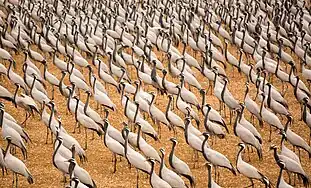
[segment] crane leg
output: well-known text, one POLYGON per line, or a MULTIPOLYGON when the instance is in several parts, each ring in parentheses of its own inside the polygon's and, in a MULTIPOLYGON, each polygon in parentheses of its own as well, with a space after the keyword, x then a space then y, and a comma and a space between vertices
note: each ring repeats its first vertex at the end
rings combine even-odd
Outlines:
POLYGON ((271 140, 272 130, 272 126, 270 124, 270 127, 269 140, 267 141, 271 142, 272 138, 271 140))
POLYGON ((215 181, 217 181, 217 168, 218 167, 214 166, 215 172, 214 177, 215 175, 215 181))
POLYGON ((298 148, 298 152, 299 160, 301 161, 300 148, 298 148))
POLYGON ((18 174, 15 174, 16 179, 15 184, 16 182, 16 188, 18 187, 18 174))
POLYGON ((76 128, 78 123, 77 122, 74 126, 74 129, 72 133, 75 133, 76 128))
POLYGON ((26 128, 26 123, 30 116, 30 113, 29 116, 27 111, 26 110, 25 117, 26 115, 25 119, 21 124, 25 126, 26 128))
POLYGON ((52 84, 52 100, 54 100, 54 86, 52 84))
POLYGON ((301 113, 300 112, 301 116, 300 121, 304 120, 303 119, 303 105, 300 105, 301 113))
POLYGON ((51 131, 50 133, 51 143, 53 143, 53 132, 51 131))
POLYGON ((93 130, 92 135, 92 140, 96 139, 95 138, 95 134, 93 130))
POLYGON ((12 175, 13 173, 12 183, 12 187, 14 187, 15 179, 15 173, 13 171, 12 175))
POLYGON ((291 179, 290 172, 287 171, 289 182, 290 186, 292 182, 291 179))
POLYGON ((114 161, 113 159, 114 163, 114 169, 113 173, 117 172, 116 171, 116 167, 117 161, 116 154, 114 152, 113 155, 114 161))
POLYGON ((139 172, 137 168, 136 171, 136 175, 137 173, 136 182, 136 188, 140 187, 139 186, 139 172))
POLYGON ((246 188, 250 187, 254 187, 254 183, 252 179, 250 179, 251 183, 250 185, 245 187, 246 188))
POLYGON ((220 180, 220 172, 218 172, 217 177, 218 177, 218 181, 217 181, 219 184, 220 180))
MULTIPOLYGON (((173 131, 175 139, 177 135, 177 131, 175 126, 173 126, 173 131)), ((310 140, 309 139, 309 141, 310 141, 310 140)), ((309 145, 310 145, 310 144, 309 143, 309 145)))
POLYGON ((219 112, 221 113, 222 108, 221 104, 222 106, 220 99, 219 102, 219 112))
MULTIPOLYGON (((247 147, 247 151, 249 160, 250 163, 251 161, 250 154, 249 147, 247 147)), ((251 146, 250 145, 250 147, 251 147, 251 146)))
POLYGON ((85 148, 84 148, 86 151, 87 147, 87 128, 85 128, 85 148))
MULTIPOLYGON (((224 103, 223 104, 222 102, 223 106, 224 117, 227 118, 226 113, 226 107, 224 103)), ((231 125, 231 122, 230 123, 231 125)))
POLYGON ((230 117, 230 126, 232 124, 232 120, 233 112, 232 110, 229 110, 230 114, 229 113, 230 117))
POLYGON ((160 124, 157 120, 153 121, 155 122, 156 125, 157 123, 158 129, 159 138, 161 138, 161 128, 160 124))
POLYGON ((45 144, 48 144, 48 140, 49 132, 49 128, 47 126, 47 129, 46 140, 45 144))

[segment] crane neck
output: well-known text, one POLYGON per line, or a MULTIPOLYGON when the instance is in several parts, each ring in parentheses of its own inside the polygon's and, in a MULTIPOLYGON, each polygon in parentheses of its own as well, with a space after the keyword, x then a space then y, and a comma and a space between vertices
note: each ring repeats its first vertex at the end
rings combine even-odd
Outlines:
MULTIPOLYGON (((8 140, 8 143, 4 154, 3 158, 4 160, 9 153, 10 155, 10 150, 11 140, 8 140)), ((2 119, 3 119, 3 118, 2 117, 2 119)), ((1 152, 2 152, 2 151, 1 150, 1 152)))
POLYGON ((166 116, 168 116, 168 112, 170 111, 170 107, 172 102, 172 97, 169 97, 168 106, 167 104, 166 111, 166 116))
POLYGON ((238 162, 243 160, 242 157, 242 151, 246 148, 242 147, 241 147, 237 155, 236 164, 238 164, 238 162))
POLYGON ((172 143, 172 148, 169 155, 169 163, 172 168, 174 168, 173 165, 174 167, 173 162, 173 158, 175 151, 176 146, 176 142, 174 140, 172 143))
POLYGON ((165 163, 164 158, 165 156, 163 152, 161 152, 161 158, 159 172, 159 177, 163 179, 162 174, 163 168, 165 167, 165 163))
POLYGON ((140 145, 141 129, 141 126, 139 125, 138 124, 137 137, 136 143, 139 150, 141 150, 140 145))
POLYGON ((207 164, 208 172, 208 188, 212 188, 212 175, 211 171, 212 169, 210 168, 212 167, 207 164))
POLYGON ((283 167, 280 167, 279 175, 278 178, 277 182, 276 187, 280 187, 280 183, 282 178, 283 171, 283 167))
POLYGON ((58 140, 58 144, 53 154, 53 163, 55 167, 57 166, 55 162, 55 160, 56 154, 57 154, 59 149, 62 144, 63 141, 62 141, 57 138, 55 139, 58 140))
POLYGON ((87 114, 87 110, 89 106, 90 94, 91 93, 87 93, 87 97, 86 102, 84 106, 84 113, 87 114))
POLYGON ((76 102, 75 111, 75 119, 77 123, 78 121, 78 108, 80 100, 76 98, 76 102))

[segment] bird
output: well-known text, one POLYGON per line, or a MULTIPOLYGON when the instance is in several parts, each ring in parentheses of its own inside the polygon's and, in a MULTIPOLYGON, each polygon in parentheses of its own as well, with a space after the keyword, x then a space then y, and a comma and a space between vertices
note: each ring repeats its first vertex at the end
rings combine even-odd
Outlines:
POLYGON ((44 79, 49 82, 52 86, 52 101, 54 98, 54 86, 59 86, 60 81, 51 73, 47 70, 47 64, 45 61, 44 66, 44 71, 43 76, 44 74, 44 79))
POLYGON ((14 102, 13 94, 4 87, 0 85, 0 98, 3 99, 4 99, 8 101, 14 102))
POLYGON ((250 97, 248 93, 249 93, 249 84, 247 81, 245 85, 246 87, 246 89, 244 97, 244 104, 246 108, 252 115, 252 117, 255 116, 258 120, 260 128, 261 127, 263 127, 263 121, 260 115, 260 109, 255 101, 250 97))
MULTIPOLYGON (((310 159, 311 157, 311 147, 298 135, 289 128, 289 127, 292 123, 292 116, 288 116, 288 119, 284 129, 285 134, 286 132, 286 137, 287 141, 293 145, 293 146, 298 148, 299 150, 300 148, 304 150, 308 153, 310 159)), ((300 158, 300 153, 299 156, 300 158)))
POLYGON ((11 155, 10 151, 10 147, 12 140, 10 136, 5 137, 8 143, 3 157, 5 167, 13 172, 13 180, 12 185, 13 187, 15 182, 17 188, 18 184, 18 175, 22 175, 22 176, 26 177, 29 184, 33 184, 34 182, 33 176, 32 176, 30 172, 27 168, 25 164, 19 159, 12 155, 11 155))
POLYGON ((182 178, 179 176, 173 171, 166 167, 165 162, 165 152, 164 148, 160 148, 161 158, 160 168, 159 173, 159 177, 163 179, 165 181, 173 188, 185 188, 186 186, 182 178))
MULTIPOLYGON (((234 131, 235 135, 239 137, 244 144, 247 144, 252 146, 256 148, 259 159, 262 160, 262 147, 258 139, 246 128, 242 125, 241 126, 240 121, 242 114, 240 110, 237 110, 238 114, 236 120, 234 124, 234 131)), ((250 160, 250 157, 249 158, 250 160)))
POLYGON ((204 124, 206 131, 209 132, 210 135, 214 135, 221 139, 225 138, 225 133, 218 124, 214 123, 209 120, 209 115, 211 108, 208 104, 207 107, 207 112, 205 113, 204 124))
MULTIPOLYGON (((203 155, 206 161, 207 161, 212 164, 215 168, 217 167, 221 167, 226 168, 231 171, 234 175, 236 175, 236 171, 231 162, 222 154, 212 149, 205 146, 209 137, 209 134, 205 132, 203 134, 205 138, 201 146, 203 155)), ((215 174, 217 174, 216 168, 215 170, 215 174)), ((219 172, 218 174, 218 180, 219 178, 219 172)))
POLYGON ((151 165, 151 170, 149 174, 150 174, 150 183, 151 187, 156 188, 171 188, 171 187, 167 182, 162 179, 156 174, 154 170, 155 163, 156 162, 152 159, 147 160, 150 161, 151 165))
POLYGON ((195 187, 195 180, 193 175, 188 165, 183 161, 178 158, 175 154, 175 148, 177 144, 177 142, 176 138, 170 138, 170 140, 172 143, 172 148, 169 155, 169 163, 171 167, 176 173, 181 175, 188 179, 190 183, 190 186, 193 188, 195 187))
POLYGON ((284 127, 281 122, 279 118, 274 114, 270 111, 266 109, 264 104, 266 99, 266 97, 264 93, 261 93, 263 99, 261 103, 260 109, 260 113, 262 120, 270 125, 270 128, 269 141, 271 141, 272 127, 272 126, 280 130, 284 130, 284 127))
POLYGON ((292 186, 285 182, 284 178, 283 177, 283 171, 285 168, 285 163, 283 161, 279 161, 278 163, 280 167, 280 170, 276 186, 276 188, 293 188, 292 186))
POLYGON ((238 145, 240 148, 237 157, 237 161, 236 168, 237 166, 237 171, 245 176, 250 179, 251 183, 252 184, 248 187, 253 187, 254 185, 253 179, 259 180, 260 181, 266 185, 267 187, 271 187, 270 183, 267 177, 265 176, 253 166, 248 163, 244 162, 242 158, 242 153, 245 149, 245 144, 241 143, 239 143, 238 145))
POLYGON ((274 145, 272 145, 271 147, 270 145, 270 150, 273 150, 274 156, 274 158, 278 165, 280 166, 279 162, 282 161, 285 165, 284 169, 289 172, 296 174, 301 178, 302 178, 304 186, 308 186, 309 184, 309 178, 308 176, 303 169, 301 165, 292 159, 287 157, 283 155, 278 154, 277 151, 278 148, 274 145))
POLYGON ((174 99, 173 95, 168 95, 169 100, 166 108, 165 114, 166 118, 173 128, 174 132, 176 132, 175 127, 179 127, 180 128, 185 129, 184 121, 176 114, 171 110, 171 106, 173 101, 174 101, 174 99))
POLYGON ((155 124, 159 125, 158 126, 158 131, 160 134, 160 123, 162 123, 166 125, 169 129, 170 131, 171 129, 171 127, 169 122, 166 117, 164 113, 156 107, 154 103, 155 99, 155 93, 151 92, 152 98, 149 105, 150 105, 149 108, 150 115, 155 124))
POLYGON ((18 106, 25 109, 26 112, 25 119, 22 124, 24 123, 26 124, 27 119, 33 115, 34 115, 34 112, 40 113, 37 105, 33 98, 27 95, 22 93, 20 98, 17 94, 20 87, 20 85, 18 84, 14 84, 16 85, 16 89, 14 95, 14 104, 17 109, 17 105, 18 106))
POLYGON ((206 163, 206 164, 208 171, 208 187, 211 188, 220 188, 220 187, 217 183, 216 184, 212 178, 212 165, 210 163, 206 163))
POLYGON ((19 133, 18 131, 17 131, 12 127, 7 124, 9 123, 4 123, 4 111, 3 106, 0 106, 0 127, 2 128, 1 132, 1 136, 5 139, 7 137, 11 138, 10 139, 10 144, 12 144, 17 147, 21 149, 24 159, 28 158, 27 157, 27 151, 26 146, 22 137, 19 133))
POLYGON ((181 99, 181 89, 179 85, 177 85, 178 93, 176 103, 177 110, 178 109, 183 113, 186 115, 189 113, 190 113, 190 116, 195 119, 197 125, 199 126, 200 124, 200 120, 198 114, 192 109, 190 105, 185 102, 181 99))
POLYGON ((137 136, 136 145, 139 150, 143 152, 142 153, 148 158, 151 158, 159 162, 161 161, 161 159, 157 151, 149 144, 144 140, 146 139, 141 139, 141 131, 142 125, 138 122, 137 121, 135 125, 138 126, 137 132, 137 136))
POLYGON ((76 123, 77 123, 85 128, 85 149, 87 149, 87 129, 89 129, 96 132, 98 135, 99 136, 103 135, 103 131, 101 127, 95 121, 85 114, 80 112, 78 109, 80 100, 75 96, 74 98, 76 99, 75 117, 76 123))
POLYGON ((114 169, 113 172, 114 174, 116 171, 116 166, 117 160, 116 155, 125 156, 124 149, 123 145, 111 137, 109 135, 107 130, 108 128, 108 123, 106 120, 105 123, 103 127, 104 135, 104 144, 113 154, 114 169))
POLYGON ((57 141, 58 139, 58 146, 57 144, 55 149, 54 149, 52 161, 53 161, 53 166, 56 168, 63 174, 64 180, 66 179, 65 175, 69 175, 69 164, 68 159, 64 158, 58 151, 59 151, 59 149, 63 143, 63 140, 61 136, 57 136, 56 139, 57 141))
POLYGON ((125 157, 130 164, 134 166, 137 170, 137 178, 136 184, 138 187, 139 175, 139 170, 140 170, 145 173, 150 174, 152 167, 148 162, 144 156, 134 150, 128 143, 128 138, 130 130, 129 129, 125 127, 126 128, 122 129, 122 134, 124 138, 125 141, 124 146, 124 151, 125 157))
POLYGON ((69 163, 68 170, 70 177, 73 176, 78 178, 80 182, 88 187, 92 188, 96 188, 97 187, 93 179, 92 179, 87 171, 79 166, 75 160, 74 157, 74 153, 73 151, 73 156, 68 161, 69 163))

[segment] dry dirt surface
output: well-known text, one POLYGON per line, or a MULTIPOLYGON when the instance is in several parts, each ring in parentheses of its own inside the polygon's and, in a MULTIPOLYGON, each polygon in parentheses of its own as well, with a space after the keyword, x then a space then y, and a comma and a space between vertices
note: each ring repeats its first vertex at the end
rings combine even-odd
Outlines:
MULTIPOLYGON (((36 187, 55 188, 64 186, 63 180, 63 176, 52 164, 53 146, 51 139, 45 145, 46 131, 46 127, 40 119, 40 115, 36 114, 35 117, 31 117, 24 129, 29 133, 32 143, 27 144, 28 155, 28 159, 24 162, 32 174, 35 182, 33 185, 29 185, 24 177, 19 177, 19 187, 36 187)), ((136 187, 136 169, 130 168, 125 158, 118 160, 116 173, 113 173, 112 153, 103 145, 103 139, 95 135, 95 139, 91 141, 91 135, 88 139, 88 149, 86 150, 88 162, 80 165, 87 170, 96 183, 98 187, 136 187)), ((273 153, 269 149, 272 144, 280 146, 280 136, 277 130, 272 133, 272 142, 268 142, 269 136, 269 126, 265 123, 263 128, 259 127, 256 120, 255 125, 263 138, 263 160, 259 162, 256 152, 250 153, 250 163, 266 176, 267 176, 273 185, 276 185, 279 172, 279 168, 274 160, 273 153)), ((178 144, 177 146, 176 155, 190 166, 196 181, 196 187, 199 188, 207 187, 208 178, 205 164, 205 160, 201 154, 199 154, 199 160, 195 164, 194 157, 194 151, 189 147, 185 141, 183 130, 178 130, 177 135, 178 144)), ((233 129, 233 125, 229 125, 228 110, 226 121, 227 121, 230 132, 224 139, 217 139, 211 147, 223 154, 235 165, 237 156, 239 139, 234 134, 233 129)), ((63 125, 70 134, 79 141, 82 146, 84 145, 84 131, 72 133, 75 123, 74 115, 67 113, 66 100, 60 93, 58 89, 55 89, 55 102, 59 113, 62 118, 63 125)), ((296 100, 293 93, 293 87, 289 85, 285 97, 289 105, 289 109, 295 119, 291 129, 307 141, 309 140, 309 128, 300 120, 300 106, 296 100)), ((231 67, 229 65, 226 71, 229 78, 229 88, 235 98, 242 102, 244 97, 246 77, 231 67)), ((107 85, 108 92, 111 99, 117 106, 117 110, 109 114, 109 120, 112 125, 120 130, 123 128, 122 122, 127 120, 123 113, 123 109, 120 103, 120 94, 111 86, 107 85)), ((249 180, 240 174, 235 176, 226 169, 220 169, 220 180, 219 184, 223 187, 244 187, 250 184, 249 180)), ((160 142, 156 142, 147 136, 147 141, 157 150, 162 147, 166 150, 166 165, 169 166, 168 159, 168 154, 171 149, 171 143, 169 139, 174 136, 173 132, 168 130, 164 125, 162 125, 160 142)), ((24 110, 20 108, 16 108, 9 102, 3 101, 5 104, 5 111, 11 114, 20 123, 24 120, 25 114, 24 110)), ((303 167, 307 174, 311 175, 311 164, 306 151, 301 151, 301 162, 303 167)), ((9 170, 4 176, 0 175, 0 187, 10 187, 12 184, 12 174, 9 170)), ((168 100, 167 96, 158 95, 156 99, 156 105, 164 112, 168 100)), ((211 104, 214 109, 219 109, 219 104, 217 98, 207 91, 207 102, 211 104)), ((139 187, 150 187, 149 182, 149 176, 140 172, 139 187)), ((48 69, 60 79, 61 73, 52 63, 52 59, 48 56, 48 69)), ((21 75, 22 64, 24 60, 24 54, 14 55, 17 62, 17 67, 16 71, 21 75)), ((1 77, 1 84, 7 88, 13 93, 15 89, 6 77, 1 77)), ((208 89, 208 80, 202 76, 199 72, 195 71, 198 79, 204 88, 208 89)), ((281 83, 277 78, 273 77, 272 82, 280 91, 281 83)), ((135 70, 132 66, 128 68, 133 80, 136 80, 135 74, 135 70)), ((230 47, 230 52, 238 58, 238 51, 235 47, 230 47)), ((1 139, 0 142, 0 147, 5 149, 7 143, 1 139)), ((251 97, 255 97, 255 89, 253 84, 251 87, 251 97)), ((265 187, 262 183, 255 181, 255 187, 265 187)), ((197 97, 201 98, 197 89, 191 88, 197 97)), ((86 97, 86 93, 81 93, 81 100, 85 102, 86 97)), ((179 84, 179 79, 173 79, 168 76, 169 80, 179 84)), ((91 99, 91 106, 96 109, 96 105, 93 99, 91 99)), ((180 117, 185 118, 176 108, 174 110, 180 117)), ((247 111, 244 116, 250 121, 250 115, 247 111)), ((167 59, 161 59, 166 68, 167 66, 167 59)), ((22 159, 21 152, 17 150, 17 157, 22 159)), ((155 91, 150 87, 146 87, 144 91, 155 91)), ((151 118, 147 119, 157 131, 156 125, 152 124, 151 118)), ((43 67, 40 63, 36 63, 39 68, 43 71, 43 67)), ((49 94, 51 94, 51 86, 47 84, 49 94)), ((248 161, 247 153, 244 153, 244 160, 248 161)), ((105 111, 97 110, 103 117, 105 111)), ((199 113, 202 124, 204 119, 201 113, 199 113)), ((303 187, 300 181, 295 187, 303 187)), ((284 172, 284 177, 288 182, 288 176, 284 172)), ((204 133, 204 127, 201 125, 200 130, 204 133)), ((69 84, 67 74, 65 82, 69 84)), ((8 62, 1 62, 4 64, 8 67, 8 62)), ((159 164, 156 164, 156 170, 158 171, 159 164)), ((103 61, 108 64, 107 57, 103 61)), ((191 50, 187 49, 188 53, 192 54, 191 50)), ((292 146, 286 143, 288 147, 292 149, 292 146)), ((281 121, 285 124, 286 118, 281 121)), ((87 71, 83 70, 86 77, 87 71)), ((91 63, 91 57, 87 60, 91 63)), ((187 184, 189 185, 188 181, 184 179, 187 184)), ((296 152, 298 156, 297 148, 296 152)))

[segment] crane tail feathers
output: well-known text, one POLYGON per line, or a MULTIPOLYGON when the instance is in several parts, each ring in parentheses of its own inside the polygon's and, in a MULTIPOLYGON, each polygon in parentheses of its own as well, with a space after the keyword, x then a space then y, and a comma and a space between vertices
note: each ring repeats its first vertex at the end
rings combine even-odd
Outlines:
POLYGON ((33 184, 34 182, 33 178, 29 171, 27 171, 28 175, 27 180, 29 184, 33 184))
POLYGON ((231 163, 232 168, 229 170, 236 176, 237 175, 236 171, 232 164, 231 163))
POLYGON ((260 160, 264 159, 263 158, 263 156, 261 148, 259 148, 258 150, 257 148, 257 153, 260 160))
POLYGON ((304 175, 301 175, 301 177, 303 181, 304 186, 307 187, 309 186, 310 182, 309 183, 309 178, 304 175))
POLYGON ((262 119, 258 119, 259 123, 259 125, 262 129, 263 125, 263 120, 262 119))
POLYGON ((13 103, 14 105, 14 98, 10 97, 2 96, 0 98, 1 98, 8 101, 13 103))
POLYGON ((184 178, 185 176, 189 181, 192 188, 196 187, 195 186, 195 182, 194 178, 190 175, 183 174, 184 178))

